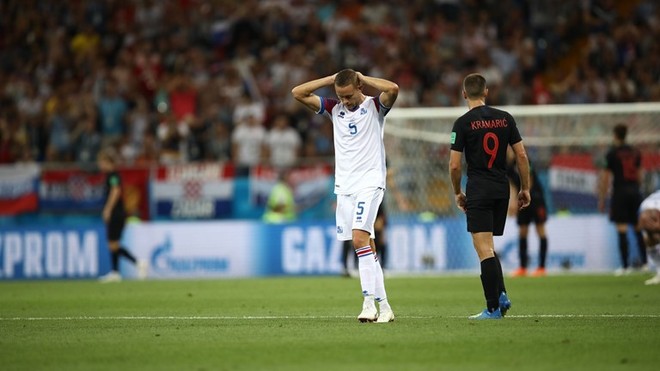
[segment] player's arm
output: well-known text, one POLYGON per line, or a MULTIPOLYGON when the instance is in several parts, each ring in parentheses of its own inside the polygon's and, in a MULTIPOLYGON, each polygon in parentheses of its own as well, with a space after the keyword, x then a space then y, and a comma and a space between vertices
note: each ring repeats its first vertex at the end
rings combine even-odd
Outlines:
POLYGON ((598 209, 601 213, 605 211, 605 199, 607 194, 608 186, 611 180, 611 171, 606 168, 600 171, 599 181, 598 188, 598 209))
POLYGON ((331 75, 322 78, 306 82, 293 88, 291 92, 294 98, 315 112, 319 112, 321 108, 321 98, 313 92, 325 86, 334 85, 335 75, 331 75))
POLYGON ((381 92, 379 98, 380 102, 386 107, 391 108, 395 102, 397 98, 399 91, 399 86, 395 83, 388 80, 374 77, 366 76, 359 72, 357 72, 359 82, 358 85, 362 84, 375 89, 381 92))
POLYGON ((648 248, 652 247, 660 243, 660 209, 654 208, 648 208, 650 209, 645 209, 640 212, 638 222, 638 227, 643 233, 645 245, 648 248))
POLYGON ((461 162, 462 156, 462 152, 454 150, 450 150, 449 169, 449 173, 457 207, 466 212, 466 197, 461 188, 462 165, 461 162))
POLYGON ((525 148, 522 141, 513 144, 512 147, 515 157, 515 161, 519 170, 520 184, 520 190, 518 194, 518 204, 519 208, 523 208, 528 207, 531 201, 530 188, 531 181, 530 180, 530 169, 529 162, 525 148))

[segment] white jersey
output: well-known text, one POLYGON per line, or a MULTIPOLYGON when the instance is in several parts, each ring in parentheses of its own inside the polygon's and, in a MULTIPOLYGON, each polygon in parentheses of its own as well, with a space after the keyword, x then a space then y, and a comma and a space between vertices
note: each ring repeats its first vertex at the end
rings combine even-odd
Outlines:
POLYGON ((643 200, 643 201, 640 206, 640 211, 642 211, 652 209, 656 209, 660 210, 660 190, 658 190, 653 193, 643 200))
POLYGON ((368 97, 353 111, 349 110, 338 100, 330 98, 321 98, 321 107, 318 114, 324 114, 331 119, 333 124, 335 155, 335 194, 353 194, 366 188, 386 188, 386 166, 385 151, 383 139, 385 118, 390 109, 382 105, 378 97, 368 97))

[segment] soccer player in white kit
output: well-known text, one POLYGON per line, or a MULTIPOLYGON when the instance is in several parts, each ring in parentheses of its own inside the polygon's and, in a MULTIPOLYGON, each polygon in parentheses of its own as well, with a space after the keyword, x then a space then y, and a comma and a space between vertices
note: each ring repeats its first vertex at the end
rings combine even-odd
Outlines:
POLYGON ((645 281, 645 285, 655 285, 660 284, 660 189, 643 200, 640 206, 639 225, 644 236, 644 240, 647 250, 648 258, 654 263, 657 275, 645 281))
POLYGON ((371 322, 386 323, 394 320, 394 314, 387 300, 382 269, 377 257, 374 239, 374 224, 386 185, 386 163, 383 139, 385 117, 393 105, 398 95, 399 89, 398 85, 388 80, 367 76, 348 68, 333 75, 306 82, 292 89, 294 98, 319 114, 325 115, 332 120, 334 135, 335 159, 335 184, 334 191, 337 196, 336 223, 338 239, 342 241, 352 240, 358 259, 358 267, 362 292, 364 297, 363 308, 357 319, 361 322, 371 322), (313 93, 318 89, 333 85, 337 98, 321 97, 313 93), (366 96, 362 91, 365 86, 381 93, 376 96, 366 96), (375 308, 378 301, 379 309, 375 308))

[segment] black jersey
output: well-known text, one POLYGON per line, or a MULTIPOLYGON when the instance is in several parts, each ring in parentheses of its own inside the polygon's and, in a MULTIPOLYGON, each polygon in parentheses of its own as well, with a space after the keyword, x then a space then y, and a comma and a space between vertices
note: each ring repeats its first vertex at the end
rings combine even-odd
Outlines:
POLYGON ((509 185, 506 173, 506 155, 507 147, 521 141, 521 137, 514 119, 509 113, 489 106, 485 105, 473 108, 455 121, 452 132, 451 143, 451 149, 460 152, 465 151, 468 179, 466 189, 466 194, 469 199, 494 199, 509 198, 509 185))
POLYGON ((606 168, 611 171, 613 175, 613 193, 630 190, 635 191, 639 189, 639 178, 638 176, 641 164, 641 155, 638 150, 628 145, 624 145, 611 148, 606 155, 606 168))
MULTIPOLYGON (((112 187, 116 186, 121 187, 121 179, 117 171, 112 171, 107 174, 106 178, 106 182, 105 187, 106 185, 105 196, 105 203, 108 200, 112 187)), ((112 211, 112 215, 121 215, 125 212, 124 205, 121 198, 115 204, 112 211)))

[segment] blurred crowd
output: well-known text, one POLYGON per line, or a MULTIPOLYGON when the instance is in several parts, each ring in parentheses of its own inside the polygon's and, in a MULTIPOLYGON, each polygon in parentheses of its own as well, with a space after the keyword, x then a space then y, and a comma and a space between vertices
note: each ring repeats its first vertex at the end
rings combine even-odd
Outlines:
MULTIPOLYGON (((328 122, 291 100, 290 89, 297 84, 347 68, 393 80, 401 86, 396 107, 461 106, 460 83, 467 72, 480 71, 489 81, 491 105, 660 101, 660 7, 655 1, 573 0, 439 0, 432 1, 330 0, 0 0, 0 164, 27 161, 92 164, 102 146, 115 146, 127 164, 142 165, 199 161, 231 161, 243 170, 260 163, 286 168, 306 159, 333 156, 332 129, 328 122)), ((333 95, 329 89, 320 93, 333 95)))

